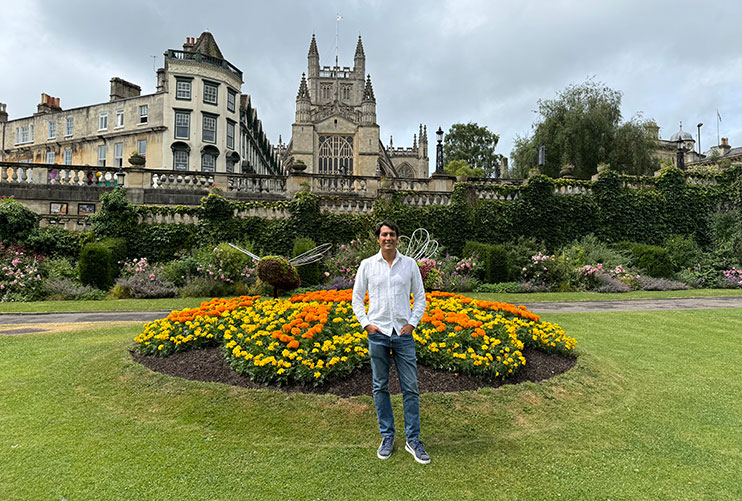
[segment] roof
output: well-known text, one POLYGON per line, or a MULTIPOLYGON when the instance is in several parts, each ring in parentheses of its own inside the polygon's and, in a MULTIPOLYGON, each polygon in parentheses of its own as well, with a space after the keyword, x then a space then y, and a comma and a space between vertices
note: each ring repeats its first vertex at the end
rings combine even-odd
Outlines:
POLYGON ((209 31, 204 31, 198 38, 193 48, 194 52, 200 53, 211 57, 215 57, 223 60, 224 58, 213 36, 209 31))

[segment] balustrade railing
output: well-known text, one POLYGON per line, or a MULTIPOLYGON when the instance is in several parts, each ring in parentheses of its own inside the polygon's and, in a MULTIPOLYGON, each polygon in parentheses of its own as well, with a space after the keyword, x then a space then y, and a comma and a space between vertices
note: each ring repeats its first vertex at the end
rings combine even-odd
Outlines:
POLYGON ((47 183, 52 185, 85 186, 117 186, 117 168, 111 168, 80 166, 58 166, 60 167, 47 168, 47 183))
POLYGON ((29 164, 15 164, 11 165, 7 164, 3 164, 0 168, 0 182, 5 183, 18 183, 16 184, 32 183, 32 176, 34 167, 29 164))
POLYGON ((203 173, 175 171, 166 171, 162 172, 152 172, 150 185, 152 188, 175 189, 187 190, 208 189, 214 185, 214 174, 207 172, 203 173))
POLYGON ((323 194, 345 194, 366 195, 368 186, 368 178, 356 176, 316 175, 311 175, 311 191, 323 194))
POLYGON ((267 194, 284 196, 286 193, 286 177, 259 175, 227 174, 227 185, 228 191, 233 191, 254 194, 267 194))

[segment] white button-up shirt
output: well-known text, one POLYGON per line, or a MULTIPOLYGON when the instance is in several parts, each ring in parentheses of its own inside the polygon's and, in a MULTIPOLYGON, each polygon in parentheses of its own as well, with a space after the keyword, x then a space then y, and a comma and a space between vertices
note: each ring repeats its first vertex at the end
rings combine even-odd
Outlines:
POLYGON ((422 277, 415 259, 402 255, 398 250, 391 267, 379 251, 379 253, 362 261, 357 272, 353 289, 352 304, 353 310, 359 322, 363 328, 370 324, 376 325, 384 335, 391 336, 393 328, 399 335, 404 325, 409 324, 415 328, 422 318, 426 307, 426 300, 422 277), (364 302, 366 290, 369 295, 369 309, 366 313, 364 302), (410 292, 414 297, 413 308, 410 308, 410 292))

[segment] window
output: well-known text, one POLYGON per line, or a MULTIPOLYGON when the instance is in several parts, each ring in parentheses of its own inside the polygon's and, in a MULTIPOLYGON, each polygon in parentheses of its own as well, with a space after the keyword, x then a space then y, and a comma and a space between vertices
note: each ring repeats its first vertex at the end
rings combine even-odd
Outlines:
POLYGON ((148 105, 140 105, 139 108, 139 124, 147 124, 148 122, 148 105))
POLYGON ((108 114, 107 112, 103 112, 99 114, 99 129, 97 130, 107 130, 108 128, 108 121, 107 123, 108 118, 108 114))
POLYGON ((216 105, 218 102, 218 86, 215 84, 207 82, 204 82, 204 87, 203 102, 208 104, 212 104, 216 105))
POLYGON ((215 155, 209 152, 204 152, 202 155, 202 161, 201 170, 204 172, 214 172, 216 160, 215 155))
POLYGON ((114 146, 114 166, 118 167, 122 167, 123 165, 123 143, 115 143, 114 146))
POLYGON ((227 147, 233 149, 234 147, 235 122, 228 120, 227 123, 227 130, 226 135, 227 147))
POLYGON ((21 126, 16 128, 16 133, 15 144, 19 144, 30 143, 34 141, 34 127, 31 123, 31 125, 21 126))
POLYGON ((55 162, 55 152, 51 151, 48 151, 46 154, 46 163, 49 164, 54 164, 55 162))
POLYGON ((320 136, 319 141, 319 172, 325 174, 332 174, 351 175, 353 172, 353 136, 320 136))
POLYGON ((65 137, 69 137, 73 136, 74 130, 74 118, 72 117, 67 117, 66 120, 65 137))
POLYGON ((176 79, 176 99, 183 100, 191 100, 191 81, 182 79, 176 79))
POLYGON ((107 149, 106 145, 102 145, 98 146, 98 166, 105 166, 106 164, 106 159, 107 149))
POLYGON ((231 89, 228 89, 227 103, 227 107, 228 111, 233 112, 235 112, 236 96, 236 92, 231 89))
POLYGON ((205 142, 216 143, 216 127, 217 121, 216 117, 212 115, 203 114, 203 123, 202 140, 205 142))
POLYGON ((116 111, 116 115, 115 128, 120 128, 124 127, 124 111, 125 110, 121 109, 116 111))
POLYGON ((188 165, 189 153, 187 150, 179 149, 175 149, 174 152, 174 170, 188 170, 188 165))
POLYGON ((137 143, 137 153, 142 156, 146 156, 146 149, 147 141, 145 140, 138 140, 137 143))
POLYGON ((342 96, 343 100, 348 100, 350 99, 351 87, 352 86, 344 85, 342 88, 342 96))
POLYGON ((324 99, 330 99, 332 91, 332 84, 322 84, 321 87, 321 98, 324 99))
POLYGON ((48 139, 55 139, 56 137, 56 122, 54 121, 49 121, 48 124, 48 139))
POLYGON ((63 164, 66 165, 71 165, 72 163, 72 150, 70 149, 65 149, 63 155, 63 164))
POLYGON ((188 139, 190 134, 190 115, 188 112, 180 111, 175 111, 175 137, 188 139))

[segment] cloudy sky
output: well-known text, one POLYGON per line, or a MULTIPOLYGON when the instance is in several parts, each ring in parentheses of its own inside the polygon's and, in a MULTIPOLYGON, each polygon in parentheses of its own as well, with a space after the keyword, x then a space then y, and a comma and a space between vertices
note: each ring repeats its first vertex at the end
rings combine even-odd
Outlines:
POLYGON ((385 145, 393 135, 395 146, 410 146, 419 123, 427 124, 432 146, 434 130, 459 122, 477 122, 500 135, 497 152, 509 157, 515 136, 530 134, 538 99, 549 99, 570 84, 591 78, 623 92, 622 114, 626 120, 638 113, 657 122, 665 139, 678 130, 679 122, 696 137, 696 123, 703 122, 701 141, 704 150, 717 142, 717 108, 721 116, 720 133, 734 146, 742 146, 742 50, 737 34, 742 8, 740 0, 699 1, 629 0, 602 2, 578 0, 472 0, 438 1, 361 0, 201 1, 26 0, 22 2, 0 0, 4 38, 0 48, 0 102, 7 103, 11 120, 33 114, 43 92, 59 98, 64 109, 108 101, 110 77, 117 76, 141 85, 144 94, 155 91, 155 68, 163 65, 163 52, 169 48, 180 49, 186 36, 197 36, 206 29, 214 35, 225 57, 244 72, 243 93, 250 93, 271 141, 288 141, 295 110, 295 98, 312 33, 316 34, 322 66, 335 63, 336 14, 343 16, 339 24, 339 65, 352 66, 357 35, 361 34, 377 100, 377 118, 385 145))

